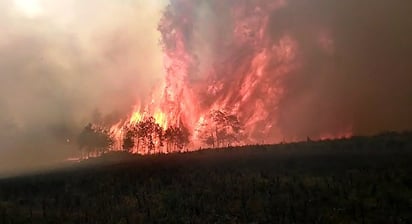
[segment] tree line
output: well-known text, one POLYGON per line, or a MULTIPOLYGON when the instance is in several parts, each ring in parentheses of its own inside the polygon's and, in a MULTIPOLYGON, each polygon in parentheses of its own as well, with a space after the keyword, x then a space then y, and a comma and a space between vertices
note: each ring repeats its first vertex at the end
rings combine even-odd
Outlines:
MULTIPOLYGON (((114 149, 116 143, 121 150, 132 153, 148 154, 167 153, 181 151, 187 148, 190 143, 191 132, 181 123, 177 126, 170 126, 164 130, 156 121, 154 117, 150 116, 145 118, 138 122, 125 125, 122 129, 120 139, 116 139, 114 134, 109 129, 96 124, 89 123, 82 131, 78 138, 78 145, 82 153, 82 157, 98 156, 106 152, 114 149)), ((205 122, 201 124, 200 130, 193 130, 198 132, 201 143, 209 147, 224 147, 239 143, 243 136, 243 126, 236 115, 230 114, 220 110, 215 110, 210 112, 205 122)))
POLYGON ((224 111, 220 110, 212 110, 207 118, 207 122, 203 123, 201 129, 202 130, 200 134, 203 143, 208 146, 213 148, 218 147, 224 147, 239 143, 244 137, 244 128, 242 124, 236 115, 228 113, 224 111))
POLYGON ((182 125, 178 126, 170 126, 165 130, 159 125, 153 117, 148 117, 139 122, 132 124, 126 125, 124 128, 124 135, 122 147, 125 151, 132 152, 138 152, 143 154, 166 153, 172 152, 184 149, 188 145, 190 141, 190 134, 187 128, 182 125))
POLYGON ((141 121, 126 125, 121 129, 121 139, 116 139, 114 133, 108 129, 99 125, 89 123, 82 131, 79 135, 77 142, 83 158, 93 157, 98 156, 106 152, 114 149, 116 140, 120 141, 121 146, 121 150, 133 153, 147 154, 166 153, 184 150, 189 143, 189 131, 183 125, 179 126, 170 126, 165 130, 155 121, 154 117, 147 117, 141 121))

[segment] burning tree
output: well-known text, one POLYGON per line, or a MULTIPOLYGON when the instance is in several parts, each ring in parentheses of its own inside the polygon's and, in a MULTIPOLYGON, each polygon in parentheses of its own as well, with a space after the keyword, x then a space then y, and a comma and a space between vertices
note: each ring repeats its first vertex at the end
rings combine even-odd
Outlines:
POLYGON ((180 150, 184 149, 188 144, 190 142, 189 137, 189 131, 184 127, 180 127, 170 126, 165 132, 165 138, 167 143, 166 147, 166 151, 168 152, 180 150))
POLYGON ((239 143, 242 137, 243 126, 239 120, 236 115, 229 114, 221 110, 213 110, 210 114, 207 120, 210 121, 203 124, 202 138, 204 143, 212 147, 216 147, 229 146, 235 143, 239 143))
POLYGON ((182 148, 189 142, 188 131, 184 132, 181 128, 169 127, 166 131, 157 123, 155 117, 147 117, 142 120, 130 125, 125 126, 123 132, 124 132, 123 143, 123 149, 129 152, 135 152, 143 154, 148 154, 161 153, 164 146, 164 141, 167 140, 167 150, 173 147, 176 148, 182 148))
POLYGON ((159 148, 163 146, 163 131, 159 124, 157 124, 155 119, 153 118, 155 117, 149 117, 137 123, 137 131, 138 143, 139 141, 138 147, 141 146, 143 151, 143 153, 148 154, 156 153, 156 148, 159 148))
POLYGON ((132 152, 135 147, 135 143, 137 135, 137 132, 135 126, 126 126, 124 127, 125 135, 123 141, 122 147, 125 151, 130 152, 132 152))

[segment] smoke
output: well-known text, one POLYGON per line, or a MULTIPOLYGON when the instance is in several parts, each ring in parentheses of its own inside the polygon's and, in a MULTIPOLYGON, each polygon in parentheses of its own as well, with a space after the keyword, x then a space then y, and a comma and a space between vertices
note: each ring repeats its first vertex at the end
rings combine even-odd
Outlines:
POLYGON ((354 1, 296 1, 288 1, 287 7, 272 15, 271 22, 271 33, 274 38, 286 32, 296 38, 300 47, 301 68, 287 78, 285 82, 288 90, 279 107, 281 112, 280 125, 286 135, 309 136, 336 131, 339 133, 339 128, 347 127, 352 129, 353 134, 372 134, 389 130, 401 131, 412 128, 412 119, 409 115, 412 111, 412 89, 410 88, 412 67, 408 60, 412 55, 411 32, 407 27, 411 27, 412 22, 408 17, 409 12, 412 8, 412 2, 399 0, 389 3, 383 0, 362 2, 354 1))
POLYGON ((24 169, 32 169, 58 162, 76 153, 75 139, 80 129, 100 113, 102 122, 111 123, 130 111, 138 98, 146 98, 152 88, 162 77, 162 54, 158 42, 160 37, 156 29, 165 1, 125 1, 93 0, 89 1, 65 0, 60 1, 46 0, 19 1, 0 0, 0 28, 2 32, 0 42, 0 174, 9 171, 18 172, 24 169))

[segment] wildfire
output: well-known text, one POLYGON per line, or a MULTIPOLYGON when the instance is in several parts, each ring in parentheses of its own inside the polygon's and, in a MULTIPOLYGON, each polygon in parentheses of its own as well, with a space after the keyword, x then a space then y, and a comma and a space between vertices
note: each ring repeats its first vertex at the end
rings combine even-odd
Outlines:
POLYGON ((152 114, 145 112, 137 111, 132 114, 128 123, 131 124, 136 124, 140 122, 145 118, 149 116, 153 116, 154 119, 156 124, 160 125, 164 130, 166 130, 168 126, 168 119, 165 113, 159 110, 157 110, 152 114))
POLYGON ((161 40, 164 56, 165 79, 149 105, 141 108, 140 103, 126 121, 120 122, 110 129, 117 141, 116 146, 119 150, 130 146, 135 153, 148 154, 152 150, 165 153, 184 148, 196 148, 206 145, 214 147, 253 143, 281 141, 284 137, 277 124, 279 103, 287 90, 281 82, 299 66, 299 44, 294 38, 286 33, 278 38, 271 37, 268 28, 270 16, 286 4, 283 0, 240 1, 233 4, 229 1, 212 0, 201 6, 199 1, 176 0, 171 2, 160 21, 158 29, 162 36, 161 40), (224 12, 228 23, 227 27, 220 27, 218 23, 208 23, 206 31, 199 27, 199 6, 211 14, 224 12), (180 139, 188 131, 188 141, 180 139), (217 7, 224 10, 217 12, 212 10, 217 7), (202 42, 207 46, 199 46, 202 42))

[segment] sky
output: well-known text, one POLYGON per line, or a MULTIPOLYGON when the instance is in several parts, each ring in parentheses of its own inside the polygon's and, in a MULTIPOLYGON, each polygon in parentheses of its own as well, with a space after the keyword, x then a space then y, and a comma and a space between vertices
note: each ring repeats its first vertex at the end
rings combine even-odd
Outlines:
MULTIPOLYGON (((116 121, 129 112, 136 101, 147 97, 154 86, 161 81, 164 75, 163 66, 163 56, 159 42, 160 38, 157 28, 162 12, 168 3, 167 0, 123 0, 0 0, 0 173, 32 170, 53 165, 72 155, 76 148, 73 142, 79 130, 99 113, 109 122, 116 121)), ((289 90, 280 103, 279 126, 285 134, 304 136, 308 133, 334 126, 333 122, 351 123, 354 134, 372 134, 388 130, 400 131, 412 128, 412 42, 412 16, 412 2, 408 0, 369 0, 365 1, 351 0, 315 0, 311 1, 295 0, 285 0, 286 4, 270 17, 269 29, 271 37, 275 39, 286 33, 294 37, 299 45, 302 67, 283 81, 289 90), (313 39, 314 34, 323 48, 316 48, 313 39)), ((215 18, 224 18, 222 9, 213 19, 203 15, 203 21, 198 21, 199 26, 211 26, 226 22, 215 18)), ((227 5, 239 3, 228 0, 227 5)))

